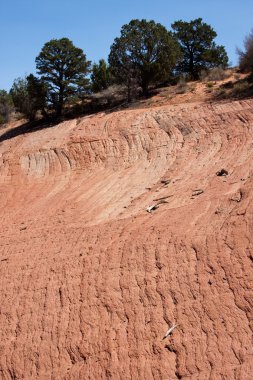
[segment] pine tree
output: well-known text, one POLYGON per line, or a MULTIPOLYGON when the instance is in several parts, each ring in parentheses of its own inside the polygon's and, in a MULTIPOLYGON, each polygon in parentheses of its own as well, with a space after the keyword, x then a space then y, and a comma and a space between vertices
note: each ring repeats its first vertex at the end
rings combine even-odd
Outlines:
POLYGON ((224 47, 215 44, 214 40, 217 36, 217 34, 210 25, 203 22, 201 18, 199 18, 188 22, 180 20, 172 24, 172 28, 174 31, 174 35, 179 41, 183 55, 181 60, 177 68, 180 73, 189 74, 191 79, 198 79, 201 70, 208 69, 215 67, 222 66, 224 69, 228 64, 228 57, 224 47))
POLYGON ((137 83, 142 89, 143 94, 147 96, 150 84, 156 84, 164 81, 168 79, 180 55, 180 48, 177 42, 166 28, 160 24, 153 21, 139 20, 135 19, 121 28, 121 36, 115 39, 110 51, 109 60, 110 69, 115 78, 121 83, 125 83, 129 88, 133 82, 137 83))
POLYGON ((89 81, 86 77, 89 72, 90 66, 90 61, 87 61, 85 55, 82 50, 74 46, 72 42, 67 38, 63 38, 61 39, 53 39, 46 43, 36 59, 36 65, 38 72, 41 76, 42 80, 46 83, 48 91, 48 101, 51 102, 59 117, 62 114, 63 108, 68 99, 72 96, 80 95, 80 96, 86 92, 89 81))
POLYGON ((91 80, 92 82, 92 91, 95 92, 99 92, 106 89, 110 84, 110 70, 105 60, 101 59, 98 64, 95 63, 92 68, 91 80))

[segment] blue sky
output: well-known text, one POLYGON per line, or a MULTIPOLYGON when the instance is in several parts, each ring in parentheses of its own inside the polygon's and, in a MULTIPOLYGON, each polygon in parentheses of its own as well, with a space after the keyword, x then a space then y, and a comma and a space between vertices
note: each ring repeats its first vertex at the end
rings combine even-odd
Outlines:
POLYGON ((36 71, 34 62, 44 43, 53 38, 69 37, 76 46, 82 48, 88 59, 92 61, 96 61, 101 58, 107 58, 110 47, 115 37, 119 35, 121 26, 134 18, 140 18, 152 19, 163 24, 169 29, 171 24, 178 19, 189 21, 195 18, 202 17, 204 21, 211 25, 218 34, 217 43, 225 45, 229 58, 233 65, 237 64, 236 46, 242 47, 244 38, 253 27, 253 0, 115 0, 12 0, 0 0, 0 12, 1 16, 0 31, 0 50, 1 54, 0 61, 0 89, 9 90, 14 79, 36 71))

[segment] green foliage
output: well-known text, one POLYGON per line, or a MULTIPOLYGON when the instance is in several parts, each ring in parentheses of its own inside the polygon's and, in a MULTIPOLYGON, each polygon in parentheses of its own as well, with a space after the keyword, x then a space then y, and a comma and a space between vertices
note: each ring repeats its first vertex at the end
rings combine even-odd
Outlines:
POLYGON ((160 24, 153 21, 140 20, 134 19, 129 24, 123 25, 121 32, 121 36, 115 39, 110 51, 109 62, 112 73, 118 82, 126 84, 130 92, 132 84, 136 84, 141 86, 144 95, 147 95, 150 84, 156 84, 164 81, 168 79, 180 55, 180 49, 178 44, 172 36, 170 32, 167 31, 165 27, 160 24))
POLYGON ((46 83, 45 83, 40 79, 32 74, 31 74, 26 77, 27 81, 27 89, 31 104, 32 103, 33 110, 41 110, 43 114, 44 112, 45 114, 45 109, 47 104, 46 100, 47 94, 47 88, 46 83))
POLYGON ((239 56, 239 66, 241 71, 245 72, 249 72, 253 73, 253 28, 251 32, 245 39, 244 44, 244 51, 242 51, 238 49, 237 52, 239 56))
POLYGON ((31 110, 28 93, 27 86, 27 81, 26 77, 24 78, 19 78, 15 79, 11 89, 10 92, 11 95, 15 106, 17 111, 20 112, 29 117, 31 110))
POLYGON ((44 83, 38 78, 31 74, 24 78, 17 78, 14 82, 10 92, 14 104, 17 110, 25 115, 30 121, 34 120, 37 111, 40 110, 44 111, 46 104, 46 88, 44 83))
POLYGON ((98 64, 95 63, 92 68, 91 80, 92 82, 92 91, 96 93, 104 90, 108 88, 110 84, 110 78, 111 78, 110 74, 110 70, 105 60, 101 59, 98 64))
POLYGON ((214 41, 217 35, 211 26, 203 22, 201 18, 200 18, 187 22, 180 20, 172 24, 172 28, 174 31, 174 35, 178 40, 181 46, 183 57, 178 66, 178 71, 181 73, 188 73, 191 79, 198 79, 201 70, 209 69, 215 67, 220 66, 224 68, 228 66, 228 57, 224 47, 217 45, 214 41))
POLYGON ((4 90, 0 90, 0 125, 6 123, 10 120, 10 117, 14 107, 13 106, 11 95, 9 94, 4 90))
POLYGON ((87 91, 87 87, 89 82, 86 76, 88 74, 90 66, 90 61, 87 61, 85 55, 82 50, 74 46, 72 42, 67 38, 63 38, 61 39, 53 39, 46 43, 36 59, 36 65, 38 72, 42 77, 43 82, 46 83, 48 91, 48 101, 52 104, 58 115, 61 115, 65 103, 72 97, 76 95, 81 96, 87 91))

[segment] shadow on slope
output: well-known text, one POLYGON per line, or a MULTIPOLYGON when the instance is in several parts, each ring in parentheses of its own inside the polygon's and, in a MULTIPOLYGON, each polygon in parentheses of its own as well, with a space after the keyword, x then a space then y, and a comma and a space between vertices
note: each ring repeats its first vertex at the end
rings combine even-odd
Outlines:
POLYGON ((109 109, 98 109, 88 112, 74 112, 67 114, 60 118, 53 117, 46 119, 41 119, 31 122, 27 122, 23 124, 8 130, 0 135, 0 143, 4 141, 8 140, 27 133, 37 132, 37 131, 57 126, 60 123, 69 120, 75 119, 79 117, 83 117, 101 112, 110 113, 120 109, 124 105, 118 105, 114 107, 109 109))
POLYGON ((38 131, 44 129, 53 127, 57 125, 60 121, 58 118, 58 120, 54 119, 55 120, 52 119, 48 120, 37 120, 32 122, 28 122, 7 131, 3 133, 0 137, 0 143, 7 140, 14 138, 20 135, 24 135, 24 134, 38 131))

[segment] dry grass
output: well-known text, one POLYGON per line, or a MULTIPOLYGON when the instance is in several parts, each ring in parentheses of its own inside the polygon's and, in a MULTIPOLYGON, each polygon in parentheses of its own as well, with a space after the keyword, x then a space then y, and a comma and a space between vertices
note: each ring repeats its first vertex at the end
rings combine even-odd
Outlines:
POLYGON ((189 91, 189 87, 185 79, 185 78, 181 77, 183 78, 180 78, 176 87, 175 92, 177 94, 183 94, 189 91))
POLYGON ((210 69, 209 71, 203 70, 200 75, 200 80, 204 82, 205 81, 209 81, 207 82, 214 81, 221 81, 229 77, 230 75, 230 73, 226 70, 220 67, 215 67, 217 68, 210 69))

